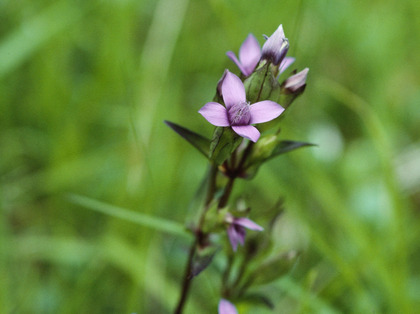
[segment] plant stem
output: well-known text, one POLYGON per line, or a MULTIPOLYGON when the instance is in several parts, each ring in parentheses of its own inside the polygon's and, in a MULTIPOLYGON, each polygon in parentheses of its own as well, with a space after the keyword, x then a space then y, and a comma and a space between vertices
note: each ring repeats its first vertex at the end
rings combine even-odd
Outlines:
POLYGON ((226 186, 225 187, 222 197, 220 199, 218 206, 219 209, 225 207, 228 201, 232 191, 236 176, 232 176, 231 178, 230 176, 226 186))
POLYGON ((174 313, 177 314, 181 314, 186 301, 191 284, 192 280, 191 274, 193 262, 197 247, 200 242, 200 238, 202 235, 201 231, 205 220, 205 216, 212 200, 213 200, 216 188, 216 179, 218 170, 216 165, 212 164, 209 171, 209 175, 207 193, 205 200, 205 205, 201 214, 197 227, 195 231, 195 239, 190 248, 186 266, 182 284, 182 288, 180 298, 174 313))
POLYGON ((191 281, 192 277, 190 276, 192 268, 192 264, 196 249, 198 242, 198 236, 196 236, 195 240, 192 245, 191 245, 187 262, 182 285, 182 289, 180 298, 177 306, 174 313, 177 314, 181 314, 183 310, 184 305, 188 295, 189 289, 191 285, 191 281))

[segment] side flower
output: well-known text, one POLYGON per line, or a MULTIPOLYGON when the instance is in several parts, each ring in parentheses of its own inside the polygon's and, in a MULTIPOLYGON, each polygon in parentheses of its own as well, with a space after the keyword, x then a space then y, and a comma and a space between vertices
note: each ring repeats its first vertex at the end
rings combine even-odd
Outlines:
POLYGON ((229 225, 227 232, 231 245, 234 251, 236 251, 239 244, 244 245, 245 238, 246 232, 245 228, 252 230, 259 231, 263 231, 263 228, 251 220, 243 217, 237 218, 230 214, 226 214, 225 220, 229 225))
POLYGON ((225 54, 236 64, 240 70, 245 76, 249 76, 253 72, 259 61, 261 57, 261 49, 259 44, 256 38, 250 33, 241 46, 239 52, 239 61, 236 55, 231 51, 229 51, 225 54))
POLYGON ((232 303, 225 299, 221 299, 218 306, 218 314, 238 314, 238 312, 236 308, 232 303))
POLYGON ((235 75, 230 72, 227 72, 222 84, 222 96, 225 106, 216 102, 210 102, 204 105, 199 111, 207 121, 216 126, 223 127, 231 127, 237 134, 254 142, 258 140, 260 136, 260 132, 252 124, 262 123, 270 121, 278 117, 284 110, 280 105, 272 101, 267 100, 258 102, 251 105, 246 100, 246 94, 244 86, 241 80, 235 75))
MULTIPOLYGON (((252 74, 256 67, 262 56, 263 55, 259 44, 256 38, 250 33, 241 46, 239 52, 239 60, 236 56, 234 52, 228 51, 226 54, 238 67, 244 76, 248 76, 252 74)), ((285 58, 281 58, 279 65, 279 75, 287 69, 296 59, 292 57, 286 57, 282 56, 285 58)), ((266 57, 271 54, 270 47, 274 45, 276 40, 283 42, 283 38, 278 36, 276 38, 268 39, 266 43, 263 47, 264 51, 265 51, 264 56, 266 57), (269 39, 271 44, 267 46, 269 39)), ((284 38, 284 32, 283 35, 284 38)))

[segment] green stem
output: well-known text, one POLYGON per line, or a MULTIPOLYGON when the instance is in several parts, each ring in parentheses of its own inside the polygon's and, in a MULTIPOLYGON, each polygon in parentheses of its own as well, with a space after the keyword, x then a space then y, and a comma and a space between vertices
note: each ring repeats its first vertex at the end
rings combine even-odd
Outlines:
POLYGON ((207 190, 207 194, 205 200, 205 205, 200 217, 197 227, 195 231, 195 239, 190 248, 182 284, 181 295, 174 313, 177 314, 181 314, 183 310, 190 288, 192 280, 191 272, 192 270, 193 260, 202 235, 201 231, 205 220, 205 216, 210 206, 211 201, 213 200, 216 188, 217 166, 212 163, 209 173, 208 185, 207 190))

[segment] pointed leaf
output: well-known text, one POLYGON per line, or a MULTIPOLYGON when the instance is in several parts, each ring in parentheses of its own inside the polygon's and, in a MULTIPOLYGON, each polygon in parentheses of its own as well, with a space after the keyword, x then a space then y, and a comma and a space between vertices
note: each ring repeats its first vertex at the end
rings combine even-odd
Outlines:
POLYGON ((164 122, 176 132, 191 144, 197 149, 207 158, 209 158, 208 154, 211 141, 208 139, 194 132, 174 123, 165 120, 164 122))
POLYGON ((272 153, 266 160, 269 159, 273 158, 279 155, 292 151, 302 147, 311 146, 316 146, 315 144, 303 142, 284 140, 285 141, 280 141, 275 148, 272 153))
POLYGON ((198 249, 193 261, 192 267, 190 275, 190 278, 197 276, 199 274, 209 266, 218 250, 216 247, 210 246, 203 249, 198 249))
POLYGON ((274 310, 274 306, 275 308, 273 301, 269 298, 261 293, 248 293, 243 296, 243 297, 239 298, 245 302, 257 305, 263 305, 267 307, 272 310, 274 310))
POLYGON ((279 255, 276 257, 265 262, 259 267, 256 270, 253 275, 252 280, 253 284, 258 285, 262 285, 267 284, 279 278, 289 272, 292 268, 297 260, 299 253, 296 251, 291 251, 284 254, 279 255))

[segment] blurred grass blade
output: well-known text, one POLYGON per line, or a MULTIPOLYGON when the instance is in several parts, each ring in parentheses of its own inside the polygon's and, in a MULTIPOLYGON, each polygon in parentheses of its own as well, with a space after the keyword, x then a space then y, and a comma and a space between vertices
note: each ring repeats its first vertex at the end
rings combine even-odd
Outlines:
POLYGON ((184 226, 178 223, 160 218, 132 211, 119 207, 101 202, 81 195, 69 194, 68 199, 73 203, 85 207, 104 214, 126 220, 139 225, 155 229, 159 231, 187 238, 191 238, 191 234, 184 228, 184 226))
POLYGON ((196 148, 207 158, 208 158, 208 154, 210 145, 210 140, 200 135, 181 126, 166 120, 164 122, 176 132, 196 148))
POLYGON ((11 72, 28 58, 38 49, 45 47, 45 43, 50 39, 77 21, 82 16, 83 10, 80 6, 72 5, 67 1, 61 1, 51 6, 36 16, 26 21, 19 26, 5 38, 0 43, 0 78, 11 72))

